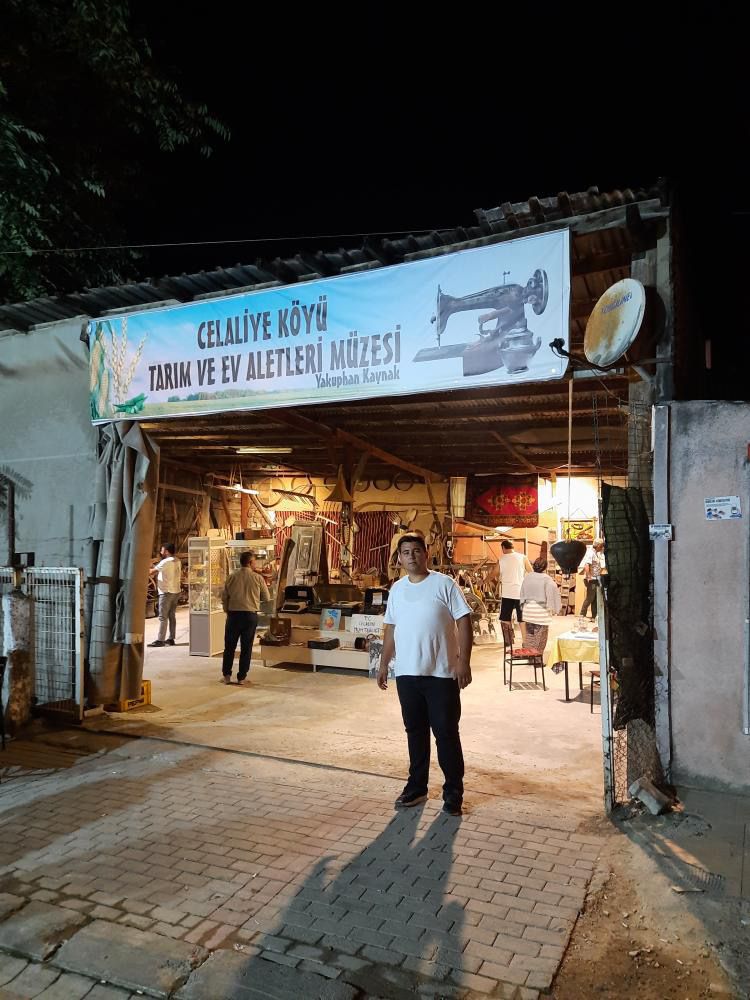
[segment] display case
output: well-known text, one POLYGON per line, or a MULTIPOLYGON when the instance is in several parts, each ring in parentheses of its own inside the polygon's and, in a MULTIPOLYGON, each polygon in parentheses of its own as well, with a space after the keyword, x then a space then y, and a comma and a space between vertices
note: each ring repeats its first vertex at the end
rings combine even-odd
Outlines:
POLYGON ((188 573, 190 620, 190 655, 212 656, 223 651, 225 618, 221 601, 221 596, 227 572, 227 555, 226 540, 219 538, 189 538, 188 543, 188 573))

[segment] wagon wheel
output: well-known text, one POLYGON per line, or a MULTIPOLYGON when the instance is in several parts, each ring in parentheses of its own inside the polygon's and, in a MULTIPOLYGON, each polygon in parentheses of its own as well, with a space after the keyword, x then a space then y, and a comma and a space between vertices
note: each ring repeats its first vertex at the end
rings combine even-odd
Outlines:
POLYGON ((392 482, 391 478, 387 476, 378 476, 372 479, 372 484, 374 488, 380 491, 386 491, 391 488, 392 482))
POLYGON ((283 481, 277 477, 267 477, 257 483, 256 488, 258 491, 257 499, 264 508, 272 508, 277 506, 283 498, 282 494, 276 492, 276 489, 283 489, 283 481))
POLYGON ((358 480, 355 484, 354 488, 356 492, 365 492, 370 486, 370 479, 365 477, 358 480))
POLYGON ((306 475, 303 477, 296 477, 292 478, 290 486, 291 492, 294 492, 305 495, 309 495, 313 493, 314 487, 310 475, 306 475))
POLYGON ((400 491, 408 491, 414 484, 414 480, 409 476, 402 472, 397 473, 393 481, 393 484, 396 489, 400 491))

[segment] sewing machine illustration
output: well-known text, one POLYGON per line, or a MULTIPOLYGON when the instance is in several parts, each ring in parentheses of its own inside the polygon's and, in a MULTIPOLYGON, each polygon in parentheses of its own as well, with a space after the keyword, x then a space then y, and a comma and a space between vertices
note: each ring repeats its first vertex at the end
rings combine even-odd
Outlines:
MULTIPOLYGON (((549 292, 547 272, 538 268, 524 286, 517 284, 504 284, 459 297, 447 295, 438 285, 436 313, 430 320, 436 325, 437 347, 422 349, 413 360, 417 362, 430 361, 461 357, 463 361, 463 375, 468 376, 486 373, 505 366, 510 375, 527 370, 529 361, 539 349, 541 341, 527 326, 525 307, 530 304, 535 315, 542 315, 547 305, 549 292), (487 310, 477 317, 479 338, 476 342, 442 346, 441 341, 449 319, 455 312, 487 310)), ((503 281, 509 272, 503 272, 503 281)))

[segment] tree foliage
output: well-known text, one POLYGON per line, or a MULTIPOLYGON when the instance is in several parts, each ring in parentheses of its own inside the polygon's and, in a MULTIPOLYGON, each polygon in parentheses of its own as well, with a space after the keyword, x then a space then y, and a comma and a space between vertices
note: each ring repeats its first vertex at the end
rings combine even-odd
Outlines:
POLYGON ((129 0, 0 0, 0 276, 0 301, 8 302, 126 280, 135 274, 135 254, 120 250, 77 251, 82 247, 101 247, 122 242, 123 223, 148 181, 148 172, 163 154, 174 154, 182 148, 209 156, 215 142, 228 139, 227 129, 204 106, 185 97, 169 74, 156 66, 148 42, 134 30, 129 0), (77 249, 75 253, 50 252, 68 248, 77 249))

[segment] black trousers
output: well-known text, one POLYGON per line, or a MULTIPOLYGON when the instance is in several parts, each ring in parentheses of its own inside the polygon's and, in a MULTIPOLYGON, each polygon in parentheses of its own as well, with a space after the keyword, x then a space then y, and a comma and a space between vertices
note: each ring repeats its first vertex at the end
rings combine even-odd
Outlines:
POLYGON ((598 581, 594 579, 585 581, 586 591, 586 596, 581 607, 580 614, 584 618, 589 607, 591 608, 591 616, 594 620, 597 616, 597 603, 598 581))
POLYGON ((461 712, 460 691, 456 679, 424 676, 399 676, 396 680, 404 725, 407 735, 410 764, 408 780, 404 792, 410 795, 426 795, 428 788, 430 761, 430 728, 435 736, 439 764, 444 774, 443 797, 445 801, 460 804, 463 798, 464 763, 459 732, 459 724, 461 712))
POLYGON ((511 621, 512 613, 515 609, 517 621, 521 623, 523 619, 522 614, 522 606, 519 599, 514 599, 503 597, 501 598, 500 621, 511 621))
POLYGON ((222 673, 226 676, 231 676, 232 672, 234 657, 238 641, 240 642, 240 653, 238 671, 238 679, 244 679, 249 671, 253 642, 258 620, 258 613, 241 611, 229 611, 226 616, 225 633, 225 646, 223 656, 222 673))

